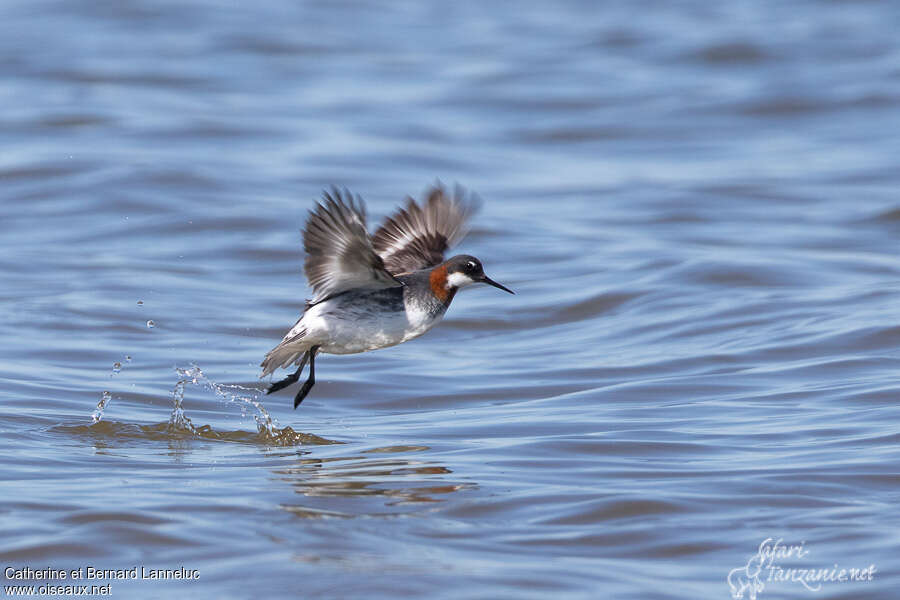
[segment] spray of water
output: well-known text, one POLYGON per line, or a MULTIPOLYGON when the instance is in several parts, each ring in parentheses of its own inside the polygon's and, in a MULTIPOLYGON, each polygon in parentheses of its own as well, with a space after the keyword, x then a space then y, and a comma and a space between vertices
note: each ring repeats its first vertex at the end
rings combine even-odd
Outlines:
MULTIPOLYGON (((259 400, 262 391, 256 388, 232 384, 220 384, 208 378, 198 365, 192 365, 188 368, 175 367, 178 379, 173 389, 173 409, 168 422, 164 427, 168 434, 182 435, 187 434, 210 439, 235 439, 234 433, 213 431, 209 425, 195 426, 184 411, 184 399, 187 386, 198 386, 202 389, 210 391, 220 399, 239 405, 243 417, 252 409, 257 428, 258 437, 256 441, 279 446, 291 446, 308 443, 319 444, 335 442, 310 434, 296 432, 290 427, 278 428, 266 409, 259 400)), ((92 426, 100 423, 112 398, 110 391, 102 391, 101 398, 91 416, 92 426)), ((114 363, 109 377, 117 376, 124 367, 132 362, 132 356, 125 356, 123 361, 114 363)), ((241 441, 245 438, 238 436, 241 441)))
POLYGON ((258 399, 261 393, 259 389, 233 384, 219 384, 209 379, 197 365, 193 365, 188 369, 176 367, 176 373, 180 376, 173 390, 173 399, 174 405, 169 424, 170 428, 179 431, 189 431, 196 434, 199 430, 192 424, 190 418, 185 415, 183 405, 185 388, 188 384, 197 385, 212 392, 218 397, 228 402, 240 403, 242 414, 246 414, 247 407, 252 407, 255 411, 254 417, 259 434, 265 438, 277 439, 284 431, 276 428, 271 417, 268 412, 258 399))

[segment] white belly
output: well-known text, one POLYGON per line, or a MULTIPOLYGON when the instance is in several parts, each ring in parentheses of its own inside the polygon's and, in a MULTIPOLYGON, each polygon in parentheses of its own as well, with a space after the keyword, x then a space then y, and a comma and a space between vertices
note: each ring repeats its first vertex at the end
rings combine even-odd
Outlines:
POLYGON ((321 352, 333 354, 348 354, 364 352, 395 345, 422 335, 442 319, 443 314, 434 315, 407 307, 407 311, 377 312, 356 311, 350 312, 338 312, 330 311, 328 306, 316 305, 309 310, 303 319, 303 323, 308 329, 310 334, 307 339, 319 345, 321 352))

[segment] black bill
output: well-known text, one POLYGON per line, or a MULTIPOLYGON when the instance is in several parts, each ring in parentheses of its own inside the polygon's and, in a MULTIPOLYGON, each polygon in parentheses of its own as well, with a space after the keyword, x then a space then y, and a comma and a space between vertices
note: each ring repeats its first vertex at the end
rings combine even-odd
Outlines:
POLYGON ((481 280, 481 281, 511 294, 515 294, 516 293, 495 281, 486 276, 481 280))

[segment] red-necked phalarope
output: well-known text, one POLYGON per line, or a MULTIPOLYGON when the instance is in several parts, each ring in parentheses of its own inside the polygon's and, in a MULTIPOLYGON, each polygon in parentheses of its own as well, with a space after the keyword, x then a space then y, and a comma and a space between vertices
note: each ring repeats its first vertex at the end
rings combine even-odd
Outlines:
POLYGON ((298 381, 304 367, 309 362, 309 375, 294 399, 294 409, 301 403, 315 383, 315 358, 318 353, 351 354, 389 347, 420 336, 440 322, 459 288, 481 281, 510 293, 515 293, 487 277, 479 260, 470 255, 458 255, 444 261, 444 252, 465 236, 468 219, 474 211, 475 204, 459 186, 451 198, 440 185, 432 187, 421 207, 411 198, 371 236, 367 232, 365 207, 361 197, 333 188, 310 214, 303 234, 306 256, 304 270, 315 296, 306 303, 306 311, 277 346, 267 353, 262 363, 262 378, 278 368, 299 365, 294 373, 270 386, 266 393, 278 391, 298 381))

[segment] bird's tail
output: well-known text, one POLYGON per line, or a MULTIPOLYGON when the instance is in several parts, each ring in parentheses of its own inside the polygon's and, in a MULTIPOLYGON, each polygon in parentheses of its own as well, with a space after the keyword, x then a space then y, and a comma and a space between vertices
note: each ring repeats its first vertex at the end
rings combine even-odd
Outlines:
POLYGON ((309 344, 303 343, 301 341, 305 334, 305 330, 301 330, 298 334, 290 337, 286 337, 280 344, 268 352, 260 365, 263 370, 260 376, 262 378, 272 373, 277 369, 281 367, 286 367, 292 364, 297 365, 300 361, 305 353, 309 348, 309 344))

